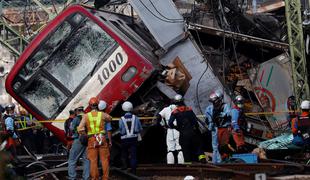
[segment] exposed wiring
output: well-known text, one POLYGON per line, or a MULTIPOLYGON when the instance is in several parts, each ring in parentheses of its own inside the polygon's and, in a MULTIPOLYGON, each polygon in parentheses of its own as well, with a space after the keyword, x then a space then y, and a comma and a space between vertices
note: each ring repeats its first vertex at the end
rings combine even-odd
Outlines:
POLYGON ((164 19, 163 19, 155 14, 154 13, 154 12, 149 9, 142 1, 143 0, 139 0, 139 1, 146 9, 148 11, 155 17, 160 20, 164 22, 171 23, 182 23, 185 21, 172 21, 164 19))
MULTIPOLYGON (((221 17, 223 18, 219 18, 221 22, 220 21, 221 25, 225 25, 226 26, 221 28, 223 29, 227 28, 228 30, 232 30, 231 29, 230 25, 226 19, 221 0, 219 2, 219 7, 221 8, 220 13, 221 11, 221 17)), ((231 40, 233 48, 233 54, 236 61, 237 66, 240 73, 242 72, 241 69, 237 54, 236 50, 236 46, 234 41, 232 38, 231 40)), ((252 98, 251 97, 250 93, 247 88, 246 91, 250 100, 253 105, 254 103, 254 102, 252 98)), ((268 129, 266 125, 264 124, 262 119, 261 119, 259 115, 258 117, 259 119, 262 123, 265 128, 268 129)))
POLYGON ((174 21, 183 21, 183 19, 174 19, 168 18, 165 16, 160 12, 159 11, 153 3, 152 0, 148 0, 151 4, 158 14, 167 20, 174 21))
MULTIPOLYGON (((206 64, 206 67, 204 71, 201 75, 196 85, 196 93, 195 93, 198 106, 201 114, 205 114, 204 113, 202 110, 199 99, 199 85, 202 78, 207 71, 209 67, 208 61, 206 64)), ((195 27, 195 31, 197 35, 198 41, 203 51, 203 55, 202 53, 204 60, 206 57, 204 56, 204 52, 206 52, 206 50, 204 48, 202 43, 198 32, 196 28, 195 27)))

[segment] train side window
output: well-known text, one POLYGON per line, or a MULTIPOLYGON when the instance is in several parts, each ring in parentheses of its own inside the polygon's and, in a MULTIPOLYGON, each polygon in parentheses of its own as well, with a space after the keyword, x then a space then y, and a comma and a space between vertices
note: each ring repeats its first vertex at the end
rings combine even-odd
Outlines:
POLYGON ((128 68, 124 74, 123 72, 122 79, 124 82, 129 82, 137 73, 137 68, 133 66, 132 66, 128 68))

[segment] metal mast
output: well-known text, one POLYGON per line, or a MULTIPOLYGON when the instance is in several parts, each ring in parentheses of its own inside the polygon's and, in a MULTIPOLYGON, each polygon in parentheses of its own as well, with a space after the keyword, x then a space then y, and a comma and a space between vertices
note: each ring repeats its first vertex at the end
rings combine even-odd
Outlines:
POLYGON ((304 43, 303 32, 300 0, 285 0, 285 9, 287 25, 289 45, 290 47, 290 53, 292 70, 294 93, 298 103, 300 103, 302 99, 309 98, 309 89, 307 73, 306 59, 304 43))

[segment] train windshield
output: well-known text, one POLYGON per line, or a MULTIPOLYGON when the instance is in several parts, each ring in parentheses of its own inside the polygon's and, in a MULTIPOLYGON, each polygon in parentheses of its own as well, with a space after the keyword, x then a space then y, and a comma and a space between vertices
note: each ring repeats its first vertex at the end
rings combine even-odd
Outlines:
POLYGON ((78 91, 92 74, 95 69, 96 65, 104 63, 118 45, 115 40, 110 37, 105 31, 94 22, 88 18, 78 13, 77 13, 62 21, 53 32, 49 34, 28 59, 19 74, 13 86, 14 90, 20 93, 23 99, 35 108, 36 108, 47 118, 52 118, 56 116, 58 112, 62 110, 64 104, 72 98, 74 93, 78 91))

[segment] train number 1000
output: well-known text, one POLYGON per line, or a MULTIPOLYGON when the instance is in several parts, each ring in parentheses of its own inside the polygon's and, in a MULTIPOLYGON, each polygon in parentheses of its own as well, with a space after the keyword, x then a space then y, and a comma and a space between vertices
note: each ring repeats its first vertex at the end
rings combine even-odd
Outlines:
POLYGON ((102 69, 101 73, 98 74, 98 79, 101 85, 103 85, 105 81, 107 81, 111 76, 118 68, 124 62, 123 55, 119 52, 115 55, 115 59, 111 59, 108 63, 104 63, 103 65, 108 65, 102 69))

